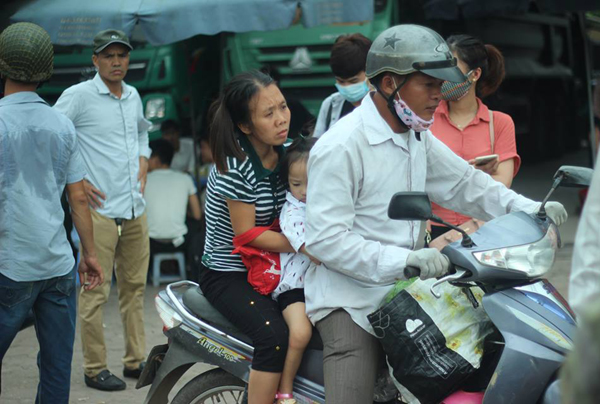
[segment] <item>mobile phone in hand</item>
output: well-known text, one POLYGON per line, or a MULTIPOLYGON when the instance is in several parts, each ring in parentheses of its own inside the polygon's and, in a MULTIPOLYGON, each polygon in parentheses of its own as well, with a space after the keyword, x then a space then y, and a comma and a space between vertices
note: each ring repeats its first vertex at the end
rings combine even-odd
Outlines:
POLYGON ((476 157, 474 160, 475 160, 475 165, 484 165, 490 162, 499 158, 499 155, 497 154, 491 154, 493 155, 488 155, 476 157))

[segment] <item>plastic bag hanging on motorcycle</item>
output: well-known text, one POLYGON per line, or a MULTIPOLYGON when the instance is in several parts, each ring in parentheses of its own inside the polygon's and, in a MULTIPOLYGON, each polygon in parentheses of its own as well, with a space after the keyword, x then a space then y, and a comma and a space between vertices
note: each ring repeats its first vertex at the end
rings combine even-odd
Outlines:
POLYGON ((411 404, 437 404, 459 387, 462 382, 480 366, 483 353, 483 341, 493 330, 492 324, 481 305, 483 293, 478 287, 471 288, 476 300, 481 304, 476 309, 462 289, 443 283, 436 290, 442 295, 438 300, 429 291, 435 280, 399 281, 395 288, 385 298, 381 308, 368 316, 370 322, 386 353, 388 366, 395 384, 405 400, 411 404))
POLYGON ((269 230, 273 231, 280 232, 279 220, 277 218, 269 227, 255 227, 240 235, 233 238, 233 244, 235 248, 231 254, 240 254, 243 262, 248 270, 248 281, 256 291, 264 295, 268 295, 276 288, 280 281, 281 273, 280 254, 275 252, 271 252, 246 245, 264 232, 269 230))

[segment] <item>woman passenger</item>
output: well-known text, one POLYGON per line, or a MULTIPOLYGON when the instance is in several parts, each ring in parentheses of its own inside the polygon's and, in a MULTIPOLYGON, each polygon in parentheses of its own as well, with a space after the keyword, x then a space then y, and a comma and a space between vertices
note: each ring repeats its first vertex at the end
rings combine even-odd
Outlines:
MULTIPOLYGON (((210 143, 215 165, 208 178, 206 205, 207 234, 203 264, 207 267, 200 273, 200 283, 203 293, 212 305, 253 341, 254 353, 249 380, 248 397, 250 404, 272 404, 275 397, 286 357, 289 336, 288 329, 277 303, 270 296, 257 293, 247 280, 247 270, 239 254, 233 254, 233 237, 242 234, 256 226, 269 226, 278 218, 286 197, 286 186, 279 174, 279 163, 284 153, 283 146, 288 137, 290 113, 283 95, 271 77, 257 70, 236 75, 225 87, 220 98, 213 104, 210 143)), ((283 234, 267 230, 251 242, 250 246, 273 252, 295 252, 283 234)))

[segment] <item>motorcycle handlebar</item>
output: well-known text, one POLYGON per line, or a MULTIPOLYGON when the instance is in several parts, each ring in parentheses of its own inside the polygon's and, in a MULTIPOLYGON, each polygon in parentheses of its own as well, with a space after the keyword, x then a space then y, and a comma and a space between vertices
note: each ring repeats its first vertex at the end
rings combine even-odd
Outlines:
MULTIPOLYGON (((405 279, 410 279, 415 277, 419 277, 421 271, 419 267, 410 266, 406 266, 404 269, 404 275, 405 279)), ((452 274, 456 272, 455 266, 451 263, 449 265, 449 269, 447 274, 452 274)), ((448 257, 444 257, 449 261, 448 257)))
POLYGON ((404 269, 404 275, 405 279, 409 279, 420 276, 420 268, 412 266, 406 266, 404 269))

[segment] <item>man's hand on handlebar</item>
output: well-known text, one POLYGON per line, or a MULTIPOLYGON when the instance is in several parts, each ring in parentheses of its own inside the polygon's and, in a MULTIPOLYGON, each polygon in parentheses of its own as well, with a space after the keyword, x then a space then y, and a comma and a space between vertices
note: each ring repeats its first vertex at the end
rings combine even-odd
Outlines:
POLYGON ((410 253, 407 258, 406 265, 408 267, 414 267, 420 270, 419 276, 422 280, 439 277, 447 273, 450 267, 449 259, 434 248, 424 248, 410 253))
POLYGON ((552 201, 548 201, 545 206, 547 216, 551 218, 558 227, 567 221, 568 215, 567 211, 561 203, 552 201))

